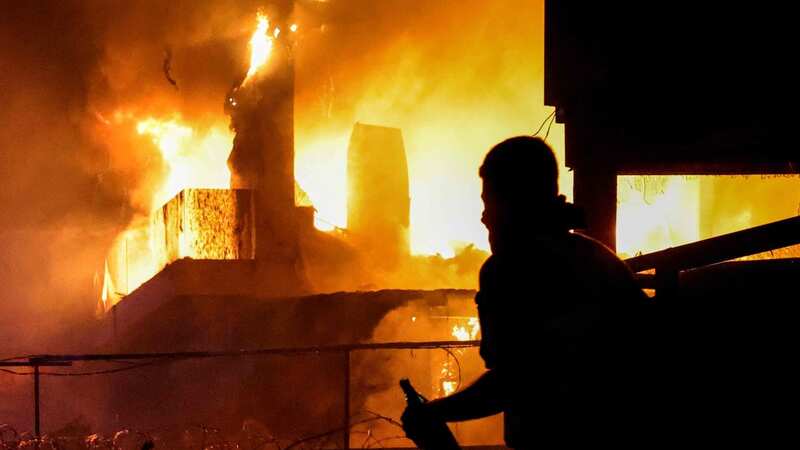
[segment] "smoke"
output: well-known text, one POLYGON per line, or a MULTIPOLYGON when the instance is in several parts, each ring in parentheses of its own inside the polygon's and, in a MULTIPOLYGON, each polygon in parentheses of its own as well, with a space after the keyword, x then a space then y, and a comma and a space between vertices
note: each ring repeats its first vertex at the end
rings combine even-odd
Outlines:
MULTIPOLYGON (((136 132, 136 121, 151 117, 166 119, 178 117, 202 135, 228 122, 223 110, 224 96, 246 71, 247 45, 257 8, 270 6, 268 1, 173 0, 169 1, 43 0, 5 3, 0 18, 0 132, 0 282, 4 288, 0 305, 0 355, 87 350, 105 254, 117 234, 153 207, 153 195, 161 186, 168 168, 151 139, 136 132)), ((429 0, 423 3, 406 0, 297 1, 296 89, 297 177, 323 218, 336 225, 345 226, 345 155, 349 134, 355 121, 402 128, 408 156, 412 195, 411 234, 413 252, 452 255, 451 242, 467 242, 455 263, 434 256, 412 265, 427 274, 413 274, 413 282, 442 273, 439 266, 448 266, 448 278, 425 281, 431 285, 474 286, 474 270, 488 245, 480 219, 480 186, 476 171, 487 148, 508 136, 534 132, 551 111, 543 105, 543 10, 541 1, 429 0)), ((760 190, 738 180, 702 187, 715 195, 713 211, 744 219, 715 224, 702 216, 702 233, 716 234, 796 213, 797 197, 772 203, 769 214, 757 212, 762 199, 797 191, 797 180, 777 180, 760 190), (751 192, 744 203, 741 192, 751 192)), ((29 401, 28 379, 3 377, 0 383, 0 419, 20 417, 19 429, 29 427, 18 406, 29 401)), ((548 136, 563 161, 563 130, 556 124, 548 136)), ((57 414, 62 422, 73 418, 78 401, 57 414)), ((570 194, 571 177, 562 169, 562 190, 570 194)), ((407 279, 396 279, 393 285, 411 284, 407 279)))
MULTIPOLYGON (((172 1, 167 3, 143 0, 126 2, 72 1, 21 2, 5 7, 0 27, 3 42, 0 77, 0 147, 3 153, 0 227, 5 250, 2 278, 14 293, 3 305, 2 337, 16 336, 14 318, 25 312, 52 317, 54 303, 63 306, 64 312, 93 311, 92 277, 113 237, 138 214, 147 214, 167 168, 150 138, 136 134, 135 121, 147 117, 180 117, 201 132, 227 120, 222 110, 224 95, 245 71, 247 41, 257 8, 268 6, 264 2, 172 1), (64 283, 64 272, 86 271, 78 301, 64 283), (50 295, 32 294, 40 289, 58 293, 58 302, 50 295), (64 265, 55 254, 80 263, 64 265), (169 54, 169 74, 163 68, 169 54)), ((485 236, 480 224, 476 167, 487 146, 510 134, 530 132, 544 116, 541 106, 541 6, 520 2, 486 6, 485 2, 433 1, 420 11, 398 1, 299 2, 296 11, 300 31, 297 55, 298 97, 297 101, 298 177, 322 213, 343 226, 345 140, 355 120, 403 127, 412 170, 412 229, 415 251, 450 254, 451 241, 477 242, 485 249, 485 236), (318 148, 310 144, 319 140, 332 143, 318 148)))
MULTIPOLYGON (((91 343, 91 326, 102 279, 103 259, 114 238, 136 218, 148 213, 169 168, 151 139, 136 132, 136 122, 149 117, 165 119, 178 117, 201 134, 228 123, 222 107, 225 95, 246 72, 247 42, 258 8, 269 8, 269 2, 192 0, 110 2, 99 0, 43 0, 5 4, 0 20, 0 141, 0 201, 0 280, 4 287, 0 310, 0 355, 86 350, 91 343)), ((296 117, 298 179, 324 217, 344 226, 344 176, 346 141, 355 120, 403 128, 410 165, 412 205, 412 244, 414 252, 449 254, 452 241, 475 243, 485 250, 487 241, 480 221, 479 184, 475 171, 489 146, 510 135, 533 132, 549 112, 542 107, 542 2, 431 1, 422 8, 401 0, 298 1, 295 18, 300 27, 296 54, 297 84, 296 117)), ((0 417, 12 417, 15 404, 3 402, 0 417)), ((560 148, 560 129, 556 125, 550 138, 560 148)), ((0 392, 3 396, 18 383, 2 382, 0 392)))
POLYGON ((181 1, 167 2, 40 1, 5 4, 0 26, 2 69, 0 73, 0 146, 2 150, 0 237, 3 245, 0 275, 7 292, 0 308, 0 339, 8 344, 2 353, 40 348, 54 332, 69 328, 66 322, 89 319, 97 297, 96 272, 113 238, 136 215, 150 211, 152 195, 162 181, 166 167, 153 143, 135 132, 135 118, 179 115, 201 129, 210 127, 221 112, 224 93, 241 70, 249 19, 259 2, 238 2, 235 7, 209 1, 181 1), (177 82, 178 89, 167 81, 163 63, 168 53, 172 55, 170 74, 177 82))
MULTIPOLYGON (((543 11, 542 2, 518 1, 490 2, 471 0, 425 2, 425 7, 411 7, 404 1, 346 1, 317 4, 315 11, 301 11, 298 19, 302 25, 309 14, 325 18, 324 23, 311 30, 307 27, 298 53, 297 177, 324 219, 339 226, 346 226, 346 144, 354 122, 401 127, 409 160, 411 199, 411 244, 413 253, 453 255, 452 241, 470 242, 485 250, 488 246, 486 234, 479 221, 482 207, 477 169, 489 147, 510 136, 533 133, 551 111, 543 106, 543 11)), ((563 129, 555 124, 548 139, 562 156, 563 129)), ((571 194, 569 176, 564 169, 563 186, 571 194)))
POLYGON ((92 259, 92 249, 82 248, 79 241, 94 242, 114 220, 105 214, 104 210, 117 211, 123 202, 123 186, 111 180, 101 184, 94 163, 103 159, 102 149, 93 144, 82 125, 88 111, 89 75, 101 56, 78 5, 58 1, 50 10, 45 4, 22 3, 4 6, 4 13, 0 19, 0 37, 4 43, 0 51, 0 101, 4 106, 0 111, 0 147, 2 155, 0 200, 4 206, 0 215, 1 280, 5 289, 0 309, 0 341, 5 343, 3 353, 28 349, 38 336, 62 329, 65 318, 84 312, 78 297, 91 288, 93 265, 80 266, 92 259))
MULTIPOLYGON (((241 68, 238 52, 244 53, 247 45, 230 45, 230 41, 243 40, 248 22, 243 18, 255 12, 256 2, 239 2, 235 8, 208 1, 145 2, 57 1, 5 3, 0 18, 0 147, 0 197, 3 207, 0 217, 0 281, 4 287, 0 308, 0 355, 88 350, 91 344, 91 328, 102 277, 102 261, 113 239, 136 215, 149 210, 152 193, 163 179, 165 165, 153 143, 136 133, 134 116, 179 114, 194 121, 200 129, 211 124, 214 111, 221 110, 224 93, 241 68), (163 63, 167 49, 173 54, 172 75, 178 82, 178 90, 164 79, 163 63)), ((29 429, 28 415, 18 414, 29 401, 29 379, 4 375, 0 387, 0 418, 19 420, 20 429, 29 429)), ((73 412, 63 411, 64 420, 73 412)))

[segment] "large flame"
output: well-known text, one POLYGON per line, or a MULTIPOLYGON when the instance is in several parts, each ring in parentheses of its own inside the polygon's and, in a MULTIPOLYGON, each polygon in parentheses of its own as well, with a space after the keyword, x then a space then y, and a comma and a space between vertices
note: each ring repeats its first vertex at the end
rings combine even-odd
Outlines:
MULTIPOLYGON (((796 176, 704 176, 618 176, 617 242, 618 250, 624 257, 651 252, 708 238, 787 218, 798 214, 797 206, 800 178, 796 176)), ((796 255, 798 251, 797 247, 774 253, 788 257, 796 255)))
MULTIPOLYGON (((202 129, 193 127, 176 115, 169 118, 146 117, 135 121, 135 129, 138 134, 149 138, 158 150, 167 170, 162 182, 152 195, 150 209, 159 208, 185 188, 230 188, 230 172, 226 163, 232 147, 233 135, 223 121, 202 129)), ((164 262, 159 260, 153 241, 154 229, 148 218, 140 218, 119 235, 113 244, 110 254, 114 263, 111 268, 106 261, 101 299, 106 309, 118 301, 119 293, 128 294, 153 276, 164 262)), ((195 240, 188 224, 184 224, 179 241, 179 257, 193 257, 195 251, 192 247, 195 240)), ((122 121, 124 125, 130 122, 122 121)))
POLYGON ((183 189, 190 187, 205 188, 228 188, 230 184, 230 172, 227 165, 227 160, 232 147, 233 135, 227 126, 222 122, 200 132, 185 123, 178 117, 159 119, 149 117, 138 122, 136 126, 138 134, 149 136, 158 149, 167 166, 168 174, 161 187, 154 195, 151 208, 159 207, 183 189))
MULTIPOLYGON (((403 131, 409 164, 411 203, 411 242, 413 253, 453 255, 452 241, 475 244, 479 249, 489 248, 485 230, 481 223, 480 181, 476 172, 487 149, 504 138, 517 134, 529 134, 550 111, 536 106, 540 88, 529 75, 536 66, 535 57, 526 63, 493 58, 494 54, 523 55, 530 47, 521 39, 513 39, 514 51, 457 53, 471 47, 458 40, 446 49, 461 56, 438 66, 427 55, 440 55, 442 50, 425 47, 451 42, 450 30, 442 29, 448 40, 417 41, 412 47, 404 40, 389 46, 381 58, 346 59, 353 80, 333 70, 327 81, 298 90, 296 175, 316 207, 318 228, 346 227, 346 157, 348 137, 354 120, 400 127, 403 131), (495 83, 474 74, 490 68, 504 67, 495 83), (388 67, 375 61, 399 62, 388 67), (513 95, 508 95, 508 86, 516 86, 513 95), (423 83, 427 77, 437 84, 423 83), (345 107, 352 100, 355 106, 345 107)), ((618 217, 618 250, 629 255, 647 252, 707 237, 710 229, 719 234, 725 227, 700 227, 701 205, 704 210, 697 180, 682 177, 662 178, 653 191, 646 182, 630 181, 621 176, 618 217)), ((230 177, 226 162, 233 137, 222 113, 213 126, 200 127, 176 115, 130 115, 122 119, 157 146, 167 170, 148 206, 157 209, 185 187, 228 188, 230 177)), ((243 86, 255 78, 269 62, 275 45, 298 30, 294 24, 281 31, 263 14, 257 14, 255 29, 249 39, 250 60, 243 86)), ((154 270, 126 267, 125 278, 114 278, 114 289, 103 291, 107 300, 113 292, 130 292, 154 270)), ((555 124, 548 139, 564 162, 563 125, 555 124)), ((561 166, 560 190, 570 198, 572 186, 571 173, 561 166)), ((474 335, 470 324, 459 324, 453 331, 457 340, 474 335)), ((144 228, 137 228, 120 237, 127 242, 139 241, 144 228)), ((753 224, 750 215, 737 214, 736 230, 753 224)), ((137 250, 125 243, 125 261, 134 260, 137 250)), ((309 71, 317 70, 317 66, 297 64, 309 71)), ((304 27, 303 34, 312 35, 312 29, 304 27)), ((181 250, 181 255, 189 255, 188 247, 181 250)))
MULTIPOLYGON (((271 55, 274 44, 273 39, 269 32, 270 24, 266 16, 259 12, 257 15, 257 27, 249 42, 251 54, 250 57, 250 65, 246 77, 242 84, 244 87, 266 63, 271 55)), ((280 32, 277 27, 273 33, 276 38, 280 32)))
POLYGON ((627 256, 650 252, 695 241, 700 239, 700 181, 699 177, 665 176, 644 177, 640 176, 620 176, 618 186, 617 231, 617 249, 620 254, 627 256))
MULTIPOLYGON (((200 128, 186 122, 177 114, 167 117, 141 117, 137 119, 132 113, 118 111, 114 114, 115 122, 124 126, 134 119, 136 132, 140 135, 149 137, 159 152, 165 164, 167 173, 153 194, 149 207, 154 209, 162 206, 182 190, 189 188, 229 188, 231 175, 227 165, 227 159, 232 148, 233 135, 227 124, 227 118, 221 117, 213 125, 200 128)), ((130 293, 153 275, 165 261, 160 261, 157 250, 153 245, 154 226, 143 217, 118 236, 111 250, 115 264, 111 271, 106 261, 101 299, 105 309, 117 301, 114 290, 119 289, 123 294, 130 293)), ((253 78, 268 61, 273 48, 273 34, 276 38, 281 31, 276 27, 270 34, 270 23, 266 16, 258 12, 256 29, 250 39, 250 66, 242 86, 253 78)), ((192 230, 187 229, 181 231, 178 252, 180 257, 193 257, 196 237, 191 235, 192 230)))

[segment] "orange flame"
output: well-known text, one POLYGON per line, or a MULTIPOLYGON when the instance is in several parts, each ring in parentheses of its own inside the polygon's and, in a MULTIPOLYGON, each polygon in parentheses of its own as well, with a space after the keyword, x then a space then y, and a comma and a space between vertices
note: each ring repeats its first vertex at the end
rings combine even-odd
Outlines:
POLYGON ((233 135, 227 126, 222 123, 216 124, 201 134, 178 118, 162 120, 151 117, 138 122, 136 128, 139 135, 147 135, 158 148, 167 166, 169 172, 160 190, 154 195, 152 207, 159 207, 183 189, 190 187, 205 188, 228 188, 230 184, 230 172, 227 166, 227 160, 232 147, 233 135))
POLYGON ((109 300, 114 290, 113 283, 109 271, 108 260, 106 259, 104 266, 104 273, 102 289, 101 297, 103 310, 105 311, 110 308, 109 300))
MULTIPOLYGON (((450 395, 455 392, 458 387, 458 376, 457 372, 458 368, 451 359, 450 354, 444 362, 440 371, 441 388, 441 392, 446 396, 450 395)), ((454 325, 450 334, 459 341, 476 340, 480 332, 480 325, 477 317, 469 317, 465 323, 454 325)), ((455 349, 454 352, 457 355, 463 355, 463 349, 455 349)))
POLYGON ((457 340, 462 341, 475 340, 480 332, 480 326, 478 318, 474 317, 470 317, 465 325, 454 325, 451 333, 457 340))
MULTIPOLYGON (((158 149, 167 169, 166 176, 152 197, 150 207, 157 208, 165 204, 182 190, 189 188, 230 188, 230 172, 227 165, 227 159, 232 148, 233 136, 224 117, 211 126, 200 129, 187 123, 177 114, 170 117, 137 117, 132 113, 119 110, 114 113, 114 123, 121 124, 135 123, 135 129, 139 135, 148 137, 158 149)), ((118 236, 112 248, 112 261, 105 263, 103 285, 101 295, 102 305, 106 310, 116 300, 115 289, 120 286, 120 292, 129 293, 151 277, 159 268, 155 250, 152 246, 152 224, 140 221, 118 236)), ((282 33, 278 27, 271 29, 269 20, 263 13, 257 13, 257 27, 249 40, 250 54, 250 65, 242 86, 249 82, 269 60, 276 38, 282 33)), ((190 230, 185 230, 180 234, 179 249, 180 257, 190 257, 192 253, 191 244, 195 239, 190 230)), ((228 101, 235 107, 237 102, 232 96, 228 101)), ((297 30, 296 24, 289 27, 292 32, 297 30)))
POLYGON ((699 224, 700 198, 700 187, 698 179, 679 176, 661 176, 645 177, 619 176, 617 220, 617 249, 620 254, 631 256, 641 253, 646 253, 698 240, 700 236, 699 224))
MULTIPOLYGON (((268 18, 259 12, 257 15, 257 27, 249 42, 251 51, 250 64, 248 71, 242 86, 246 84, 253 78, 260 68, 266 64, 272 52, 274 44, 273 39, 269 34, 269 30, 270 24, 268 18)), ((274 32, 276 37, 280 32, 277 27, 274 32)))

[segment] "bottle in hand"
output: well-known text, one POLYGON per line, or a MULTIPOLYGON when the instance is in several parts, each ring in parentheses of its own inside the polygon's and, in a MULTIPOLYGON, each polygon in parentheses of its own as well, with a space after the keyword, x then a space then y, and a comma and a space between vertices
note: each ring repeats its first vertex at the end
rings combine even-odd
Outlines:
POLYGON ((429 416, 425 412, 424 404, 427 400, 415 390, 408 379, 400 379, 400 386, 406 396, 407 408, 403 415, 403 427, 406 434, 421 450, 460 450, 458 443, 445 422, 429 416))

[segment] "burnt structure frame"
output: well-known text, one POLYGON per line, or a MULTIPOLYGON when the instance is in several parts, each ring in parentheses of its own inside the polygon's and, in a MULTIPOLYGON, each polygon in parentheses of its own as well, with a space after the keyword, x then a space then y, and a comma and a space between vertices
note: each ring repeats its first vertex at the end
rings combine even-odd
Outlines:
POLYGON ((565 124, 566 165, 574 171, 574 200, 587 211, 587 233, 615 249, 617 175, 739 175, 800 173, 800 152, 791 136, 792 99, 797 97, 789 68, 792 43, 785 6, 768 2, 754 9, 738 5, 707 5, 683 0, 662 4, 640 4, 620 0, 590 3, 574 0, 545 0, 544 50, 545 54, 545 104, 556 107, 555 121, 565 124))

